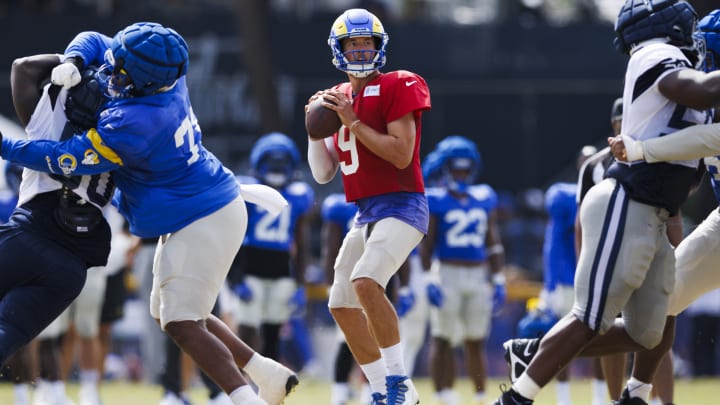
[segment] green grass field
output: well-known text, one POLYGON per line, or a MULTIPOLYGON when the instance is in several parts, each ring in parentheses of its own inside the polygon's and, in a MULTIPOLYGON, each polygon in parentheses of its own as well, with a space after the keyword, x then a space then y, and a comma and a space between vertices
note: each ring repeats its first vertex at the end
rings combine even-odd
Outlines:
MULTIPOLYGON (((157 405, 162 395, 161 388, 157 386, 119 382, 113 382, 102 385, 101 392, 104 405, 157 405)), ((683 405, 715 405, 720 403, 720 381, 716 379, 706 379, 686 380, 676 380, 675 393, 675 403, 683 405)), ((327 382, 315 381, 303 381, 294 393, 286 400, 286 405, 320 405, 329 403, 330 393, 330 386, 327 382)), ((579 380, 573 382, 571 391, 574 405, 589 405, 590 385, 588 381, 579 380)), ((421 404, 428 405, 434 405, 431 394, 432 389, 428 379, 415 380, 421 395, 421 404)), ((537 405, 555 405, 555 395, 554 386, 550 385, 544 390, 536 402, 537 405)), ((0 405, 13 405, 12 385, 3 382, 0 386, 0 405)), ((194 388, 190 394, 194 405, 205 405, 206 401, 204 388, 194 388)), ((500 393, 498 386, 505 381, 490 380, 488 384, 488 394, 487 403, 493 400, 500 393)), ((462 404, 469 404, 471 396, 470 386, 467 381, 461 381, 458 388, 463 397, 462 404)), ((68 388, 68 393, 72 399, 77 400, 78 385, 70 384, 68 388)), ((356 400, 352 405, 360 405, 356 400)))

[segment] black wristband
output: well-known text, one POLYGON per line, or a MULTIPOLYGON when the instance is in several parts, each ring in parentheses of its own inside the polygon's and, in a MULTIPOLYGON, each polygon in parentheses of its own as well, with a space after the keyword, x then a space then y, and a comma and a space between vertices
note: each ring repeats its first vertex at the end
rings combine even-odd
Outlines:
POLYGON ((78 70, 82 70, 84 66, 84 62, 81 56, 72 56, 65 59, 65 63, 69 62, 74 64, 78 69, 78 70))

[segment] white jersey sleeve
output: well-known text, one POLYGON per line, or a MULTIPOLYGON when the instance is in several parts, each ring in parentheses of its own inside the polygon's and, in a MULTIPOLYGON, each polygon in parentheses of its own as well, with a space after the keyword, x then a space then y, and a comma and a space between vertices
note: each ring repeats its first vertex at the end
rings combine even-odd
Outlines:
MULTIPOLYGON (((660 93, 658 84, 663 77, 672 72, 682 69, 692 69, 689 61, 679 48, 668 44, 655 42, 649 43, 634 51, 630 59, 625 77, 623 123, 623 132, 636 140, 643 141, 661 137, 692 125, 705 123, 707 118, 707 112, 691 109, 673 102, 660 93)), ((669 163, 692 167, 697 167, 697 160, 674 160, 669 163)))
POLYGON ((687 160, 705 158, 703 157, 720 155, 720 124, 710 124, 706 125, 698 125, 687 128, 667 136, 647 140, 642 142, 645 160, 651 163, 674 160, 687 160))

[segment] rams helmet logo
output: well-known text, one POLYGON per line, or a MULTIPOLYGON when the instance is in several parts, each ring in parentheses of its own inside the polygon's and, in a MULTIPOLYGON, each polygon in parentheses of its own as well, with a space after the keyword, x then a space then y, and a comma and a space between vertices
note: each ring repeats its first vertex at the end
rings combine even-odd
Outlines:
POLYGON ((84 157, 82 161, 82 164, 87 165, 94 165, 99 164, 99 159, 97 153, 92 149, 87 149, 84 153, 84 157))
POLYGON ((72 155, 67 153, 64 153, 58 157, 58 165, 64 175, 69 175, 73 173, 77 167, 77 162, 76 158, 72 155))

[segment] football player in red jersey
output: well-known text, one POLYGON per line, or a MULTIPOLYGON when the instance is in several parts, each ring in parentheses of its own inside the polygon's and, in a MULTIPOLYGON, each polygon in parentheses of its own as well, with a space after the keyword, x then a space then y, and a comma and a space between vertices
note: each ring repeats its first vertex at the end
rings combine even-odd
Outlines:
POLYGON ((384 292, 387 282, 427 232, 428 212, 419 156, 422 113, 430 108, 429 90, 424 79, 415 73, 402 70, 384 73, 379 70, 385 63, 385 54, 388 38, 379 19, 365 9, 349 9, 333 22, 328 43, 332 49, 334 66, 347 73, 348 81, 317 93, 310 98, 308 104, 321 95, 325 98, 324 106, 335 111, 343 124, 333 137, 319 140, 309 139, 308 159, 314 179, 321 184, 329 183, 340 168, 347 200, 358 205, 358 214, 354 227, 347 233, 335 263, 335 275, 328 306, 344 334, 355 358, 367 377, 373 391, 373 404, 391 405, 418 403, 418 394, 405 369, 396 312, 384 292))

